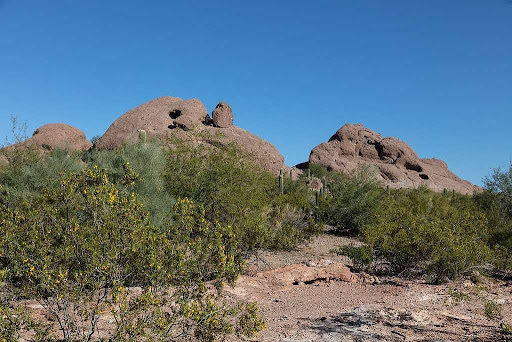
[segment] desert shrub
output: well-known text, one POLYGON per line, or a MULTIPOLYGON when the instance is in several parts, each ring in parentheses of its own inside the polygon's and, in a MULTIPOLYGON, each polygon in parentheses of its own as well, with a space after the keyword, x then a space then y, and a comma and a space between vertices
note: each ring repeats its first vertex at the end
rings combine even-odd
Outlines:
POLYGON ((0 146, 0 148, 10 145, 18 143, 24 140, 28 137, 27 134, 28 125, 27 121, 20 121, 19 116, 11 113, 10 118, 10 132, 9 136, 6 136, 4 142, 0 146))
POLYGON ((115 319, 111 337, 116 340, 189 340, 192 336, 207 342, 239 330, 249 335, 262 328, 263 324, 253 305, 235 306, 222 302, 220 292, 224 282, 234 283, 243 266, 243 260, 237 253, 236 232, 229 226, 206 220, 202 207, 185 198, 177 200, 173 210, 173 218, 160 226, 153 225, 142 203, 133 192, 128 193, 109 180, 107 171, 96 166, 78 174, 72 173, 59 178, 57 187, 43 187, 40 196, 30 201, 25 201, 14 208, 7 207, 9 192, 0 190, 0 279, 6 284, 4 288, 18 298, 33 298, 39 301, 55 320, 61 332, 60 338, 67 340, 88 340, 95 334, 99 315, 109 311, 115 319), (135 287, 142 291, 130 291, 135 287))
POLYGON ((374 258, 373 254, 373 250, 370 246, 364 245, 362 246, 342 246, 337 249, 336 252, 339 255, 343 255, 349 257, 353 262, 356 269, 365 269, 373 263, 374 258))
POLYGON ((486 300, 484 303, 484 313, 486 317, 490 320, 500 320, 502 317, 503 306, 497 302, 493 300, 486 300))
POLYGON ((274 207, 271 217, 271 223, 274 228, 274 236, 271 248, 287 250, 292 250, 300 243, 321 232, 321 226, 316 223, 311 215, 305 213, 302 208, 286 204, 274 207))
POLYGON ((325 196, 320 198, 318 207, 315 211, 316 218, 321 221, 334 227, 336 231, 350 234, 357 235, 363 226, 371 222, 384 194, 384 190, 379 184, 367 168, 360 168, 349 174, 340 173, 336 172, 330 173, 327 179, 327 190, 325 196))
POLYGON ((173 143, 175 148, 169 150, 167 167, 165 175, 168 192, 175 197, 188 197, 203 205, 207 219, 232 226, 235 230, 239 244, 239 249, 242 253, 252 251, 258 248, 290 247, 307 237, 314 231, 319 231, 319 226, 309 220, 310 212, 310 195, 305 187, 294 184, 291 180, 287 179, 285 183, 285 195, 279 195, 278 177, 261 170, 255 163, 251 162, 251 156, 244 153, 235 145, 218 146, 202 145, 196 146, 176 139, 173 143), (295 218, 300 217, 299 221, 282 214, 286 211, 294 211, 295 218), (308 222, 304 227, 303 222, 308 222), (282 238, 287 240, 278 241, 282 238))
POLYGON ((305 211, 310 211, 312 208, 312 203, 314 203, 314 193, 308 189, 307 180, 305 179, 292 180, 290 177, 284 177, 284 182, 283 195, 275 197, 275 201, 278 206, 282 206, 287 205, 299 208, 305 211))
POLYGON ((156 141, 151 141, 146 143, 131 143, 121 148, 114 150, 92 150, 85 154, 85 159, 89 166, 97 165, 107 170, 109 179, 117 185, 124 191, 135 192, 150 214, 153 223, 159 225, 171 216, 175 198, 166 191, 165 182, 163 175, 165 170, 166 160, 166 155, 163 147, 156 141), (126 174, 127 170, 133 170, 132 178, 138 181, 131 183, 126 181, 126 174))
POLYGON ((20 306, 13 306, 6 302, 0 304, 0 337, 2 341, 15 341, 26 340, 27 335, 31 336, 31 341, 41 342, 44 341, 46 342, 55 341, 50 332, 51 326, 34 320, 26 309, 20 306))
POLYGON ((386 197, 377 210, 374 223, 363 226, 363 238, 373 249, 376 257, 382 258, 390 262, 393 271, 397 273, 404 272, 417 275, 426 274, 434 281, 442 280, 447 277, 453 279, 472 266, 482 264, 489 260, 491 252, 481 234, 487 229, 487 221, 484 213, 473 204, 470 198, 460 195, 453 197, 447 197, 424 188, 394 191, 392 196, 386 197))
POLYGON ((484 191, 474 195, 474 201, 486 214, 489 223, 487 235, 488 237, 488 243, 495 251, 495 265, 501 269, 512 271, 512 162, 508 170, 494 169, 491 175, 484 179, 484 191))
POLYGON ((10 162, 8 165, 0 170, 0 184, 10 191, 11 195, 10 200, 16 203, 23 200, 30 200, 39 195, 43 187, 53 187, 57 185, 57 179, 56 175, 74 172, 79 172, 84 169, 84 165, 80 159, 80 155, 76 153, 69 153, 68 151, 59 149, 51 151, 43 155, 30 148, 13 150, 5 152, 10 162))
POLYGON ((456 289, 450 289, 448 293, 448 294, 452 299, 455 303, 459 303, 465 301, 469 301, 471 298, 472 297, 468 294, 460 290, 456 289))
MULTIPOLYGON (((315 177, 321 179, 328 176, 329 172, 325 166, 320 164, 309 163, 308 168, 312 177, 315 177)), ((308 172, 306 169, 305 174, 308 174, 308 172)))

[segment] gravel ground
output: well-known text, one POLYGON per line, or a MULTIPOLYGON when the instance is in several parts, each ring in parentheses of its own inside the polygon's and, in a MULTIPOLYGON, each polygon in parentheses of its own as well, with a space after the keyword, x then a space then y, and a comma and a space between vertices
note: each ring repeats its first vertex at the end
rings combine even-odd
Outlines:
POLYGON ((409 281, 397 278, 381 278, 377 284, 318 280, 291 286, 281 286, 267 282, 257 275, 264 271, 292 264, 317 262, 319 260, 350 263, 343 257, 335 256, 329 251, 337 246, 358 243, 351 239, 329 235, 322 235, 296 251, 288 252, 264 252, 251 261, 248 274, 242 277, 235 289, 228 289, 228 293, 235 298, 258 302, 267 323, 267 329, 250 341, 278 341, 282 342, 333 341, 512 341, 512 335, 508 335, 501 326, 512 323, 512 282, 508 282, 486 279, 477 284, 465 280, 439 285, 433 285, 418 281, 409 281), (501 312, 501 318, 491 320, 485 316, 484 307, 486 302, 496 303, 501 312))

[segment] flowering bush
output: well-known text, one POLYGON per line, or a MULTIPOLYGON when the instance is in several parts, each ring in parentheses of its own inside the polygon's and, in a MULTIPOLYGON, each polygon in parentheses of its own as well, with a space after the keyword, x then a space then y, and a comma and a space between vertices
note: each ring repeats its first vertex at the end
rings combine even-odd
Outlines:
MULTIPOLYGON (((24 201, 14 208, 6 206, 9 193, 0 190, 0 275, 8 290, 17 298, 34 298, 42 304, 61 331, 59 338, 67 340, 89 340, 97 337, 97 326, 102 314, 109 312, 115 319, 110 329, 114 340, 188 339, 192 336, 208 342, 234 331, 236 324, 242 324, 239 330, 250 335, 264 326, 254 306, 230 305, 222 302, 221 291, 224 282, 234 283, 243 266, 243 259, 234 253, 236 237, 232 227, 206 221, 204 210, 186 198, 178 199, 173 210, 174 218, 159 226, 152 225, 148 214, 135 194, 122 191, 110 181, 106 170, 93 166, 78 174, 71 174, 60 177, 58 187, 43 188, 40 196, 30 202, 24 201)), ((125 184, 135 183, 138 177, 129 165, 125 165, 125 184)))

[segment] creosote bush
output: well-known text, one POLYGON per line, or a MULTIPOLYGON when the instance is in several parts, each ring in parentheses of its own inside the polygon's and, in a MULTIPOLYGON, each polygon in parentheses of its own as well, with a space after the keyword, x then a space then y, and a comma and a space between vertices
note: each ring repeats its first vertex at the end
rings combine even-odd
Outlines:
POLYGON ((512 162, 507 170, 503 170, 499 168, 493 170, 492 174, 484 179, 484 191, 480 193, 475 194, 474 199, 478 206, 485 212, 489 222, 488 229, 488 245, 495 250, 495 258, 494 262, 497 267, 510 275, 512 271, 512 162))
POLYGON ((280 195, 277 177, 260 169, 257 165, 251 162, 251 158, 234 145, 219 146, 201 145, 195 146, 179 140, 173 140, 174 148, 169 150, 167 167, 165 177, 168 191, 175 197, 188 197, 203 205, 207 219, 232 226, 237 234, 239 253, 246 254, 260 248, 292 248, 300 242, 321 231, 321 227, 311 218, 311 198, 305 186, 286 178, 284 195, 280 195))
MULTIPOLYGON (((152 224, 148 214, 134 192, 129 193, 110 181, 107 170, 95 166, 80 173, 72 173, 60 177, 56 187, 43 187, 40 196, 13 207, 6 206, 9 202, 9 191, 0 191, 0 276, 5 285, 3 289, 17 298, 34 298, 48 311, 60 330, 59 338, 66 340, 88 340, 98 338, 97 325, 101 313, 109 312, 115 317, 110 338, 117 341, 150 340, 189 340, 192 336, 203 341, 211 341, 241 330, 247 337, 264 327, 254 305, 231 305, 222 301, 221 293, 224 282, 233 283, 243 269, 243 259, 239 256, 236 232, 231 226, 207 220, 203 207, 186 198, 178 199, 173 210, 173 218, 158 226, 152 224)), ((127 186, 134 186, 137 181, 133 170, 126 164, 123 179, 127 186)), ((30 323, 22 323, 16 329, 32 329, 30 323)))
POLYGON ((456 277, 472 266, 482 264, 491 259, 491 251, 481 233, 487 230, 487 220, 485 214, 476 207, 469 196, 457 195, 453 197, 448 197, 424 188, 405 190, 397 190, 380 205, 375 217, 375 221, 364 226, 362 232, 364 241, 372 247, 376 256, 389 261, 394 272, 420 275, 427 274, 433 281, 437 281, 456 277))
POLYGON ((337 172, 329 173, 327 177, 327 188, 325 191, 325 195, 320 197, 318 207, 315 211, 315 217, 319 220, 333 227, 337 232, 352 235, 357 235, 363 226, 372 222, 375 213, 382 200, 384 193, 384 189, 377 181, 369 168, 360 168, 349 174, 345 174, 337 172))

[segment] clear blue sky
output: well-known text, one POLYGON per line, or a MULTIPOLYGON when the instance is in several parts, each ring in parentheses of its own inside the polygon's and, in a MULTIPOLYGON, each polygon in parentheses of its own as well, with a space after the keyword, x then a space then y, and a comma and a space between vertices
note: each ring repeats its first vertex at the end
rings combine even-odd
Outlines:
POLYGON ((0 138, 8 134, 10 113, 28 121, 29 133, 42 124, 62 121, 82 129, 89 138, 102 134, 117 117, 139 104, 163 95, 201 99, 210 113, 220 99, 229 102, 234 111, 236 124, 268 140, 277 146, 290 166, 308 159, 310 149, 326 140, 344 123, 362 123, 385 136, 395 136, 409 143, 421 157, 436 157, 444 160, 457 175, 479 184, 492 167, 506 166, 512 158, 512 2, 508 0, 437 0, 237 1, 142 1, 86 0, 80 1, 0 0, 0 138))

